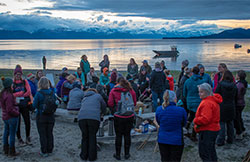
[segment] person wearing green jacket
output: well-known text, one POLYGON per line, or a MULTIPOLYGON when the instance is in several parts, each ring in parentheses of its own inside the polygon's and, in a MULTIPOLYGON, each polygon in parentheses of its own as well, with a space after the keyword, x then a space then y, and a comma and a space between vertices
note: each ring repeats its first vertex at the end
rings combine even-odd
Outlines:
POLYGON ((87 81, 87 75, 90 71, 90 65, 87 59, 87 56, 85 55, 84 54, 81 58, 80 66, 82 71, 84 75, 85 80, 85 84, 87 81))

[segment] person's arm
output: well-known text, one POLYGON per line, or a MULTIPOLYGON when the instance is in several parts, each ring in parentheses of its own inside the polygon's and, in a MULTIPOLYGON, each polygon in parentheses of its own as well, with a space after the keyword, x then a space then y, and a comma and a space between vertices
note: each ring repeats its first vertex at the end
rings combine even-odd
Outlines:
POLYGON ((183 125, 181 126, 185 127, 187 122, 187 113, 185 109, 183 109, 183 125))
POLYGON ((112 89, 109 95, 108 104, 108 105, 110 108, 114 108, 115 100, 113 92, 113 91, 112 89))
POLYGON ((135 70, 136 68, 135 74, 138 75, 138 65, 136 63, 135 70))
POLYGON ((62 85, 66 88, 73 89, 73 84, 68 83, 70 82, 66 82, 62 85))
POLYGON ((26 92, 24 93, 24 97, 28 97, 31 96, 31 89, 29 84, 27 80, 25 80, 25 84, 26 92))
POLYGON ((100 77, 100 84, 104 86, 105 85, 104 82, 104 76, 102 74, 100 77))
POLYGON ((213 105, 209 103, 205 105, 201 104, 199 108, 197 108, 201 110, 200 115, 195 117, 194 122, 195 124, 200 126, 201 125, 205 125, 209 124, 209 121, 210 123, 213 116, 213 107, 212 107, 213 105))
POLYGON ((80 63, 80 67, 81 67, 83 74, 85 72, 84 67, 84 65, 82 61, 80 63))
POLYGON ((208 85, 209 83, 212 88, 213 88, 213 84, 210 76, 207 74, 208 78, 208 85))
POLYGON ((102 67, 104 63, 104 60, 102 60, 99 64, 100 67, 102 67))
POLYGON ((132 90, 134 89, 130 90, 130 92, 132 96, 134 102, 134 106, 136 106, 137 101, 136 98, 136 94, 134 90, 132 90))
POLYGON ((188 82, 187 80, 184 84, 184 86, 182 94, 183 98, 185 98, 186 101, 187 93, 187 82, 188 82))
POLYGON ((153 83, 154 85, 155 76, 154 78, 154 73, 152 73, 150 77, 150 88, 152 88, 153 83))
POLYGON ((127 71, 129 75, 130 73, 130 64, 127 65, 127 71))
POLYGON ((220 83, 219 83, 216 88, 215 91, 215 93, 217 93, 221 94, 221 87, 220 83))
POLYGON ((39 96, 40 92, 37 92, 34 98, 33 103, 33 107, 36 109, 38 109, 39 105, 39 96))
POLYGON ((10 95, 9 95, 6 100, 6 107, 7 113, 11 115, 12 116, 13 116, 17 117, 19 114, 18 108, 15 106, 15 100, 14 96, 10 95))

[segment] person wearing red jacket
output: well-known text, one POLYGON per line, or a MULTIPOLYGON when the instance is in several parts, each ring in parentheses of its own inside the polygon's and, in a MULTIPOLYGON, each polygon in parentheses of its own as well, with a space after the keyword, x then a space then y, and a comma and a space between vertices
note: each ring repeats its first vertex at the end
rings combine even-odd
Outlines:
POLYGON ((129 153, 131 142, 131 138, 130 133, 133 126, 134 116, 134 114, 133 114, 126 116, 121 115, 118 113, 118 103, 121 99, 121 96, 122 92, 129 92, 132 96, 134 104, 135 107, 136 103, 136 95, 129 82, 122 77, 118 78, 118 83, 111 91, 109 95, 108 106, 113 110, 111 110, 114 115, 114 123, 115 131, 116 135, 115 142, 116 153, 114 154, 114 158, 121 161, 120 152, 121 154, 122 138, 124 135, 124 145, 125 159, 129 159, 130 155, 129 153))
POLYGON ((165 68, 164 72, 166 76, 167 81, 168 79, 170 90, 173 91, 174 91, 174 79, 172 75, 170 74, 170 70, 166 70, 165 68))
POLYGON ((13 82, 12 79, 8 78, 2 78, 2 81, 4 88, 1 92, 0 95, 0 103, 2 110, 2 118, 4 122, 4 129, 3 142, 3 146, 4 154, 7 155, 14 156, 18 155, 15 150, 15 138, 16 130, 18 123, 19 110, 17 106, 16 105, 15 97, 13 96, 13 92, 11 87, 13 82), (8 141, 9 138, 9 143, 8 141))
POLYGON ((194 125, 195 131, 199 133, 199 152, 200 158, 204 161, 217 161, 217 156, 215 147, 215 143, 218 133, 220 129, 220 105, 219 105, 222 101, 223 100, 221 95, 217 94, 213 94, 212 89, 212 88, 208 83, 204 83, 198 86, 199 90, 199 95, 202 100, 197 110, 194 121, 195 127, 194 125))

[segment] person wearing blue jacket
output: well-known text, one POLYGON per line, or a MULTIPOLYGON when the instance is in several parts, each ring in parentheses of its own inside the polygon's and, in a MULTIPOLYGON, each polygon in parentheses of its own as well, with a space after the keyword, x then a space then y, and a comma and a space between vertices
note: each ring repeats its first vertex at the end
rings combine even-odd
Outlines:
MULTIPOLYGON (((198 85, 200 85, 205 82, 203 78, 199 74, 199 68, 196 66, 192 68, 192 71, 193 75, 185 82, 183 90, 183 96, 185 99, 187 103, 187 108, 189 111, 189 115, 187 124, 186 128, 188 132, 189 130, 189 128, 192 122, 195 117, 195 114, 199 105, 201 101, 199 94, 198 87, 198 85)), ((186 134, 191 137, 191 140, 196 141, 197 141, 196 134, 193 128, 191 136, 189 132, 186 134)))
POLYGON ((204 83, 208 83, 213 89, 213 83, 209 74, 205 73, 205 67, 201 64, 197 64, 197 68, 198 66, 200 73, 199 71, 200 75, 200 77, 201 75, 204 81, 204 83))
POLYGON ((31 73, 27 75, 27 79, 30 86, 31 92, 33 97, 34 97, 37 91, 37 85, 35 83, 35 75, 34 75, 31 73))
POLYGON ((54 145, 53 133, 53 129, 55 122, 55 118, 53 113, 44 115, 43 112, 43 108, 45 97, 43 94, 49 95, 50 94, 51 94, 56 98, 55 94, 51 92, 53 92, 50 88, 49 84, 49 80, 45 77, 43 77, 39 80, 38 85, 39 90, 37 93, 34 98, 33 105, 36 111, 36 122, 39 135, 40 139, 40 143, 41 147, 40 155, 43 157, 47 157, 50 153, 52 153, 54 145))
POLYGON ((69 74, 64 72, 60 75, 59 79, 60 79, 56 86, 56 93, 58 97, 61 97, 61 89, 64 82, 65 80, 66 82, 66 78, 69 74))
POLYGON ((157 108, 156 113, 156 119, 158 126, 159 124, 158 142, 161 156, 161 160, 162 162, 171 161, 181 161, 181 157, 183 152, 184 146, 183 131, 182 127, 186 126, 187 116, 185 109, 181 107, 177 107, 176 104, 176 96, 175 92, 168 90, 166 90, 163 97, 164 101, 162 105, 157 108))

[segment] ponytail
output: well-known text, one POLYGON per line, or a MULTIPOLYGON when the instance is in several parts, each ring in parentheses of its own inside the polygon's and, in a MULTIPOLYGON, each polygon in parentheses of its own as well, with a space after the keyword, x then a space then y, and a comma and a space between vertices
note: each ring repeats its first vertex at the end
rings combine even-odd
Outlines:
POLYGON ((163 108, 164 110, 166 106, 167 107, 169 104, 169 91, 168 90, 164 93, 163 100, 164 100, 162 104, 163 108))

